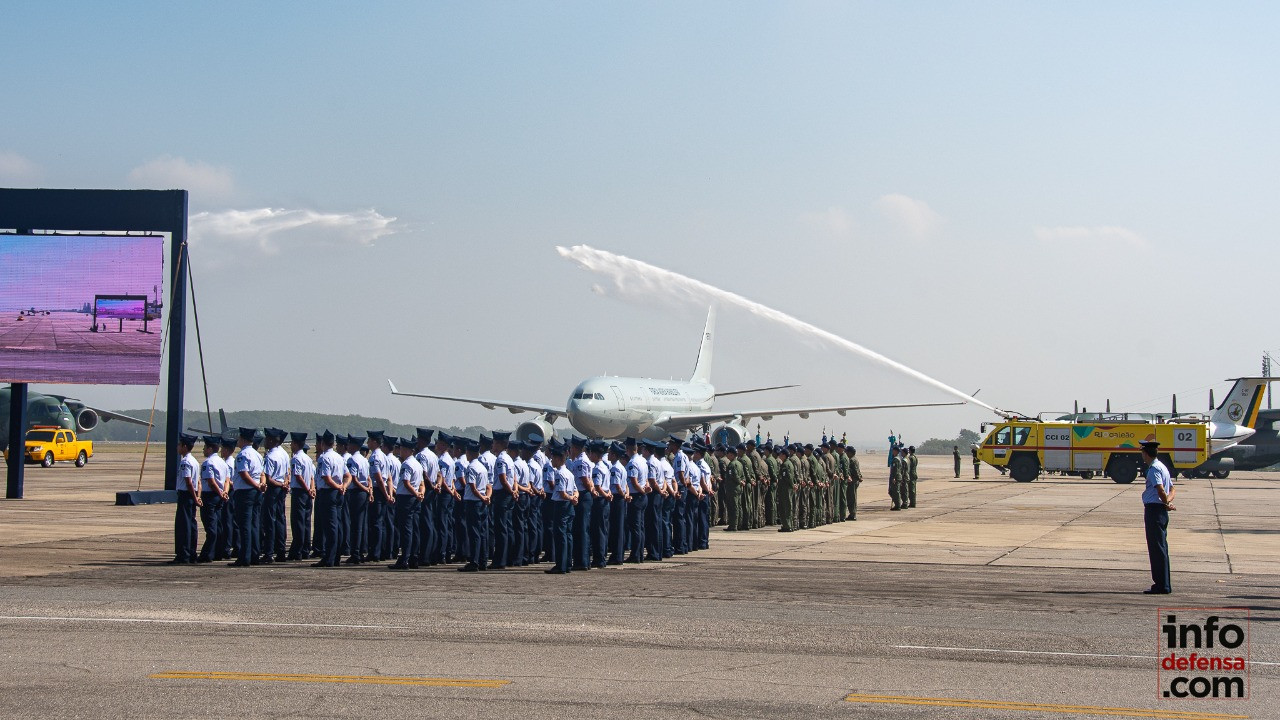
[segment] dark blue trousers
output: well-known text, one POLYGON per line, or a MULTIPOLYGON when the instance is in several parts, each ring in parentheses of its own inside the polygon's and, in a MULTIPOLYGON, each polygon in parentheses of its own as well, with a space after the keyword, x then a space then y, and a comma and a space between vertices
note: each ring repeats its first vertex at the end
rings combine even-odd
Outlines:
POLYGON ((627 509, 626 526, 626 531, 629 537, 630 553, 627 560, 634 562, 643 561, 645 553, 645 542, 646 512, 648 508, 649 494, 633 493, 632 500, 627 509))
POLYGON ((573 527, 571 555, 574 569, 584 569, 590 565, 590 554, 591 546, 589 528, 594 498, 588 491, 583 490, 578 493, 579 501, 573 514, 572 529, 573 527))
POLYGON ((1168 509, 1162 504, 1145 504, 1144 509, 1144 526, 1150 562, 1153 589, 1164 592, 1171 592, 1170 562, 1167 543, 1168 509))
POLYGON ((418 517, 417 556, 419 563, 425 565, 433 562, 432 557, 436 551, 436 546, 438 542, 436 508, 438 497, 437 493, 428 486, 425 490, 424 498, 420 503, 418 517))
POLYGON ((341 519, 342 495, 340 490, 328 487, 320 487, 317 493, 317 526, 321 531, 318 542, 322 554, 320 560, 324 564, 332 566, 337 564, 339 556, 339 539, 341 519))
POLYGON ((551 555, 555 568, 563 572, 570 572, 572 568, 571 559, 571 553, 573 542, 571 535, 571 529, 575 520, 575 508, 570 502, 557 500, 546 503, 550 509, 551 522, 552 550, 551 555))
POLYGON ((696 528, 694 549, 709 549, 710 514, 711 504, 713 501, 710 496, 704 493, 702 499, 696 501, 695 518, 696 528))
POLYGON ((679 493, 674 499, 671 517, 672 524, 673 552, 677 554, 683 554, 688 552, 690 528, 686 511, 688 498, 693 494, 685 487, 681 486, 679 493))
POLYGON ((200 509, 200 517, 205 533, 205 540, 200 552, 200 559, 204 561, 221 560, 224 556, 220 554, 224 541, 222 536, 223 530, 221 515, 225 502, 213 489, 202 493, 203 504, 200 509))
POLYGON ((672 538, 673 524, 673 512, 677 503, 678 495, 672 492, 663 501, 660 516, 662 526, 660 532, 661 550, 664 558, 671 558, 674 553, 672 538))
POLYGON ((627 508, 629 504, 622 494, 618 493, 614 497, 609 506, 609 522, 608 545, 610 552, 609 562, 615 564, 623 562, 627 538, 627 508))
POLYGON ((464 500, 465 520, 468 542, 469 562, 480 568, 487 568, 487 556, 485 552, 487 543, 488 521, 488 506, 482 500, 464 500))
POLYGON ((661 494, 651 492, 648 496, 648 504, 645 515, 645 541, 646 559, 659 560, 663 559, 662 543, 661 539, 662 523, 661 519, 662 509, 665 499, 661 494))
POLYGON ((255 561, 259 552, 258 543, 259 537, 258 516, 261 505, 263 493, 256 489, 233 490, 234 511, 237 533, 236 541, 238 556, 237 563, 248 564, 255 561))
POLYGON ((177 499, 177 506, 175 520, 175 562, 194 562, 196 558, 196 551, 198 531, 196 520, 196 514, 197 504, 189 491, 179 489, 177 499))
POLYGON ((272 555, 283 558, 286 552, 287 530, 285 507, 288 489, 283 487, 269 486, 263 498, 261 527, 262 531, 262 543, 260 552, 264 555, 272 555))
POLYGON ((362 559, 369 554, 368 537, 368 521, 367 517, 371 504, 369 500, 370 494, 353 485, 346 494, 345 501, 347 506, 348 524, 350 531, 349 548, 351 558, 362 559))
POLYGON ((394 505, 395 511, 395 524, 401 544, 402 553, 396 565, 418 566, 418 523, 420 502, 416 496, 409 494, 397 494, 394 505))
POLYGON ((370 534, 369 538, 371 559, 377 561, 388 560, 392 553, 390 525, 390 519, 393 507, 382 494, 380 489, 375 487, 375 498, 370 510, 371 517, 369 518, 370 534))
POLYGON ((326 504, 330 495, 326 494, 327 486, 317 478, 317 483, 316 487, 317 493, 314 499, 312 518, 313 524, 313 556, 325 557, 325 544, 328 533, 326 504))
POLYGON ((232 491, 227 501, 223 503, 219 513, 221 531, 221 547, 214 549, 219 552, 214 556, 222 559, 231 557, 236 539, 236 530, 237 526, 234 519, 234 491, 232 491))
POLYGON ((449 561, 456 553, 455 522, 455 513, 456 499, 450 494, 446 492, 440 494, 437 501, 436 514, 438 540, 436 552, 433 562, 443 563, 449 561))
POLYGON ((514 499, 512 493, 505 489, 495 489, 492 495, 490 510, 492 514, 494 545, 492 560, 492 567, 497 568, 506 567, 513 542, 513 517, 514 499))
POLYGON ((522 566, 529 563, 528 552, 530 541, 531 516, 534 498, 530 492, 522 492, 516 503, 513 515, 513 523, 514 541, 508 560, 509 565, 522 566))
POLYGON ((290 489, 290 520, 292 536, 288 552, 288 557, 295 560, 304 559, 310 556, 312 548, 312 521, 313 499, 307 490, 299 487, 290 489))
POLYGON ((593 567, 604 567, 607 560, 610 501, 602 497, 593 497, 589 527, 589 538, 591 546, 590 560, 593 567))
POLYGON ((542 502, 542 535, 540 545, 540 551, 544 559, 554 562, 553 547, 553 537, 559 515, 559 501, 549 497, 542 502))

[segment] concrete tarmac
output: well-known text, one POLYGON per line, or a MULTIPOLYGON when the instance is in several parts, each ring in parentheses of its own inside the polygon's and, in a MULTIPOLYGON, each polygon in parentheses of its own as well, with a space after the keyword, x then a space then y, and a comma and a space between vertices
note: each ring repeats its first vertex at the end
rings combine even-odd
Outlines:
MULTIPOLYGON (((1030 484, 1015 483, 987 468, 976 482, 966 461, 960 480, 951 477, 950 458, 924 458, 918 509, 889 512, 882 456, 865 457, 859 520, 794 533, 713 531, 711 549, 663 562, 550 577, 536 567, 465 575, 443 567, 398 574, 370 565, 325 570, 294 564, 235 569, 222 565, 164 566, 172 553, 173 506, 113 507, 113 492, 138 485, 138 450, 101 447, 87 468, 27 469, 27 500, 0 503, 0 717, 221 717, 826 718, 1280 717, 1280 561, 1276 560, 1280 475, 1241 472, 1223 480, 1181 480, 1170 532, 1175 594, 1167 598, 1139 593, 1150 584, 1141 527, 1140 486, 1048 476, 1030 484), (1223 618, 1249 617, 1249 700, 1191 700, 1160 697, 1156 645, 1160 607, 1233 607, 1223 618)), ((143 475, 144 488, 159 485, 154 469, 143 475)))

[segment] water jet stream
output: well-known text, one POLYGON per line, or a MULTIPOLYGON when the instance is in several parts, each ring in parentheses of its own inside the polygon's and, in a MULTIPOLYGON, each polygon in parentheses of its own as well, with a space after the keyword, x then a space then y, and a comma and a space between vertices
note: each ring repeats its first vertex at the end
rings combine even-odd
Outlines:
MULTIPOLYGON (((705 304, 715 302, 740 308, 754 315, 783 325, 797 332, 815 337, 835 346, 865 357, 942 391, 1000 414, 1000 410, 964 392, 861 345, 737 294, 715 287, 692 278, 627 257, 584 245, 578 245, 568 248, 557 246, 556 252, 587 270, 604 276, 609 279, 621 294, 640 295, 660 295, 705 304)), ((603 291, 597 286, 592 286, 594 291, 603 291)))

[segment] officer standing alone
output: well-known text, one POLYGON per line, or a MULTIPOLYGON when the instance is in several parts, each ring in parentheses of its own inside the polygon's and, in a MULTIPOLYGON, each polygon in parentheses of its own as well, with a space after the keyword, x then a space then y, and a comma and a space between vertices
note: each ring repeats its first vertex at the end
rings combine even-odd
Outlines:
POLYGON ((169 564, 194 564, 196 560, 197 530, 196 517, 197 509, 202 505, 200 471, 199 467, 191 452, 197 438, 186 434, 180 434, 176 450, 179 457, 177 484, 177 508, 175 520, 175 557, 169 564))
POLYGON ((1175 509, 1173 505, 1174 489, 1169 471, 1157 457, 1159 443, 1155 442, 1141 442, 1143 460, 1147 463, 1146 484, 1142 497, 1144 508, 1144 525, 1153 584, 1143 594, 1168 594, 1172 592, 1171 585, 1170 564, 1167 540, 1168 512, 1175 509))

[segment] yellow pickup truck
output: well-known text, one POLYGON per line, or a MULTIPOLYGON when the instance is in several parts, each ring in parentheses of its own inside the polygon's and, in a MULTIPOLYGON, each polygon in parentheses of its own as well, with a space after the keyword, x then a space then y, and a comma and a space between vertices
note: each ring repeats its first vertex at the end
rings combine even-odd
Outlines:
MULTIPOLYGON (((53 426, 35 426, 27 432, 25 443, 25 462, 33 464, 38 463, 44 467, 51 467, 58 461, 74 461, 75 467, 83 467, 93 454, 92 441, 79 441, 74 431, 53 426)), ((5 455, 6 461, 8 456, 7 450, 5 455)))

